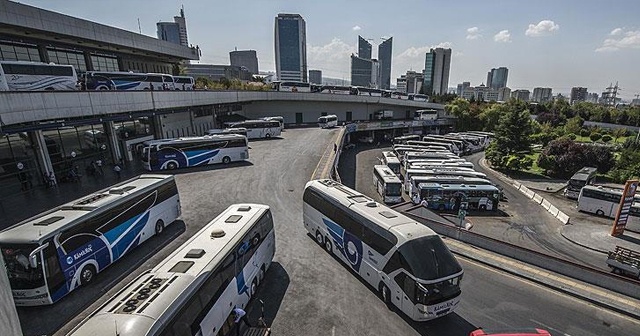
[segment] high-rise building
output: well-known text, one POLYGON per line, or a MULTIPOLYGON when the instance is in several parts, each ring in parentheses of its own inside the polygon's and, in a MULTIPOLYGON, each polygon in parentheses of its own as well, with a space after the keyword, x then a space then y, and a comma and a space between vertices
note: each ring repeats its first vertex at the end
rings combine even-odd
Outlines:
POLYGON ((535 88, 534 88, 531 100, 534 102, 541 103, 547 102, 551 101, 553 96, 552 93, 552 88, 547 88, 537 87, 535 88))
POLYGON ((508 69, 505 67, 501 67, 497 68, 492 68, 488 73, 486 86, 493 89, 497 89, 508 86, 507 85, 508 73, 508 69))
POLYGON ((574 87, 571 89, 570 100, 570 104, 572 104, 577 101, 585 101, 587 96, 587 88, 583 87, 574 87))
POLYGON ((384 89, 390 89, 391 72, 392 56, 392 41, 393 37, 389 37, 389 38, 383 41, 378 47, 378 58, 380 70, 379 81, 379 88, 384 89))
POLYGON ((519 89, 521 90, 516 90, 511 92, 511 98, 524 101, 524 102, 528 102, 530 98, 530 92, 529 90, 519 89))
POLYGON ((432 49, 425 56, 425 68, 423 72, 424 78, 423 90, 427 95, 438 94, 442 95, 447 93, 450 68, 451 58, 451 49, 438 48, 432 49))
POLYGON ((180 16, 174 16, 174 22, 157 22, 157 33, 158 39, 178 44, 185 46, 188 46, 188 41, 186 23, 186 19, 184 13, 184 6, 180 10, 180 16))
POLYGON ((498 92, 498 97, 497 101, 501 101, 504 102, 509 100, 511 95, 511 89, 507 87, 502 87, 497 90, 498 92))
POLYGON ((397 80, 396 90, 403 93, 414 94, 420 93, 423 83, 424 79, 422 73, 410 70, 406 72, 406 74, 400 76, 397 80))
POLYGON ((365 59, 371 59, 372 57, 372 47, 371 43, 362 37, 358 35, 358 57, 365 59))
POLYGON ((362 58, 352 54, 351 57, 351 85, 355 86, 359 86, 376 88, 378 87, 379 69, 380 66, 377 60, 367 59, 362 58))
POLYGON ((470 87, 470 82, 464 82, 462 83, 457 85, 456 94, 460 97, 462 97, 465 90, 465 89, 470 87))
POLYGON ((309 70, 309 83, 316 84, 322 84, 322 71, 320 70, 309 70))
POLYGON ((231 66, 245 67, 250 73, 254 74, 258 74, 259 72, 257 54, 255 50, 234 50, 229 53, 231 66))
POLYGON ((307 82, 307 66, 306 43, 306 23, 300 14, 279 14, 275 19, 275 41, 276 71, 278 80, 298 81, 307 82))

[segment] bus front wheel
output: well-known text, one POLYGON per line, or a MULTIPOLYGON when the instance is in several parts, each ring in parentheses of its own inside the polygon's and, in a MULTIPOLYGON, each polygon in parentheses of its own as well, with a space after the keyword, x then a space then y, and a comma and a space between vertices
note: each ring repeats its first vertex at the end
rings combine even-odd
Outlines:
POLYGON ((325 238, 324 245, 325 249, 328 253, 332 253, 332 244, 329 238, 325 238))
POLYGON ((268 133, 266 133, 265 135, 265 139, 266 137, 267 139, 271 137, 272 136, 268 133))
POLYGON ((177 164, 173 162, 171 162, 167 164, 167 169, 172 170, 177 169, 177 164))
POLYGON ((158 220, 156 223, 155 228, 155 235, 159 235, 163 232, 164 228, 164 224, 162 220, 158 220))
POLYGON ((96 268, 92 265, 86 265, 82 270, 80 274, 80 284, 83 286, 89 284, 94 279, 96 272, 96 268))
POLYGON ((603 217, 604 217, 604 212, 601 210, 597 210, 596 213, 596 215, 603 217))
POLYGON ((257 289, 257 281, 255 278, 252 282, 250 289, 250 297, 252 298, 256 295, 257 289))
POLYGON ((222 159, 222 163, 225 164, 227 164, 231 162, 231 161, 230 157, 226 156, 222 159))

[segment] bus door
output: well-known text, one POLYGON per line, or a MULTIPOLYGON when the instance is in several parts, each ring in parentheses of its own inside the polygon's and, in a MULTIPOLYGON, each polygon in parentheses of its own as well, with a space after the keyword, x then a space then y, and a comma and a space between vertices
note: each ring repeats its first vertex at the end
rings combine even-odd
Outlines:
POLYGON ((416 281, 402 271, 397 275, 395 276, 394 280, 397 286, 392 293, 392 300, 395 305, 401 309, 404 313, 412 312, 414 304, 413 300, 416 296, 415 292, 416 290, 416 281))

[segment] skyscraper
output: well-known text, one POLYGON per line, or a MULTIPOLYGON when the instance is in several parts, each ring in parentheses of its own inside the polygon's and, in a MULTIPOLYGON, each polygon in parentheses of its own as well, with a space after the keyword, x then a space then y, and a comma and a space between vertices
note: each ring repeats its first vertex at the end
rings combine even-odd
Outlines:
POLYGON ((188 41, 186 23, 186 19, 184 13, 184 6, 180 10, 180 16, 174 16, 174 22, 157 22, 157 33, 158 39, 178 44, 185 46, 188 46, 188 41))
MULTIPOLYGON (((378 76, 377 70, 374 74, 374 60, 362 58, 352 54, 351 57, 351 85, 355 86, 372 87, 376 87, 377 83, 377 78, 373 78, 378 76)), ((377 67, 377 62, 375 64, 377 67)))
POLYGON ((304 19, 298 14, 279 14, 275 19, 275 39, 276 73, 279 80, 300 81, 307 82, 307 67, 306 44, 306 24, 304 19))
POLYGON ((309 82, 313 84, 322 84, 322 71, 320 70, 309 70, 309 82))
POLYGON ((587 88, 583 87, 573 87, 571 90, 570 100, 570 104, 573 104, 573 102, 580 101, 585 101, 587 97, 587 88))
POLYGON ((378 47, 378 59, 380 67, 380 75, 379 88, 384 89, 390 89, 391 70, 392 56, 392 37, 390 37, 383 41, 378 47))
POLYGON ((553 96, 552 93, 552 88, 547 88, 537 87, 533 89, 532 97, 531 100, 535 102, 542 103, 546 102, 551 101, 553 96))
POLYGON ((438 94, 442 95, 447 93, 450 68, 451 58, 451 49, 437 48, 435 49, 431 49, 429 53, 426 53, 425 60, 424 79, 423 92, 429 95, 434 94, 438 94))
POLYGON ((230 57, 230 62, 231 66, 235 66, 244 67, 253 74, 258 74, 259 72, 257 54, 255 50, 234 50, 229 53, 230 57))
POLYGON ((498 68, 492 68, 488 73, 486 86, 492 89, 496 90, 503 87, 507 86, 508 73, 508 69, 505 67, 500 67, 498 68))
POLYGON ((365 59, 371 59, 372 57, 372 47, 371 43, 367 41, 367 40, 360 36, 358 36, 358 57, 365 59))

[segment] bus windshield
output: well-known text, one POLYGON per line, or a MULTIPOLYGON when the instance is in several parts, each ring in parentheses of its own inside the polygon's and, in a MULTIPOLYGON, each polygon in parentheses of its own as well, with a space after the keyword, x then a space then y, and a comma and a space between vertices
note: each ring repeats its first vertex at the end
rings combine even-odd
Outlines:
POLYGON ((401 196, 402 194, 402 184, 400 183, 386 183, 385 188, 386 186, 386 190, 385 194, 389 196, 401 196))
POLYGON ((29 260, 29 254, 39 245, 31 244, 12 245, 4 244, 0 246, 11 288, 15 290, 33 289, 44 286, 45 282, 42 268, 42 264, 39 260, 36 268, 31 267, 29 260))
POLYGON ((456 274, 463 270, 453 255, 446 246, 439 236, 427 236, 411 240, 399 247, 399 251, 406 262, 409 272, 417 278, 423 280, 432 280, 456 274))

